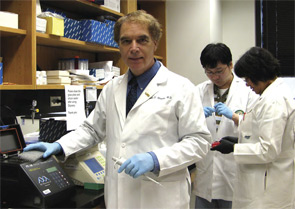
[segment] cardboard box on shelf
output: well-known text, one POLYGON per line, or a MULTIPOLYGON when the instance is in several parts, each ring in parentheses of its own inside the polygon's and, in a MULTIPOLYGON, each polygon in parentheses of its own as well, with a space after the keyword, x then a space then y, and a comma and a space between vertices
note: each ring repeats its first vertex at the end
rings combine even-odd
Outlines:
POLYGON ((81 40, 82 31, 81 30, 81 25, 80 21, 69 18, 65 18, 64 21, 64 36, 67 38, 79 40, 81 40))
POLYGON ((99 43, 100 44, 104 44, 105 42, 105 30, 106 24, 102 22, 94 20, 86 19, 88 20, 81 20, 81 26, 82 34, 81 39, 82 41, 99 43))
POLYGON ((18 29, 18 14, 13 13, 5 11, 0 11, 0 26, 8 27, 18 29))
POLYGON ((115 42, 114 37, 114 29, 115 21, 109 20, 105 20, 106 26, 106 38, 104 43, 105 45, 118 48, 118 44, 115 42))
POLYGON ((46 19, 40 18, 37 17, 36 22, 36 30, 37 32, 46 33, 46 29, 47 21, 46 19))
POLYGON ((46 33, 59 36, 64 36, 64 20, 56 17, 41 17, 47 20, 47 22, 46 33))
POLYGON ((103 6, 104 6, 117 12, 120 12, 120 0, 104 0, 104 2, 103 6))

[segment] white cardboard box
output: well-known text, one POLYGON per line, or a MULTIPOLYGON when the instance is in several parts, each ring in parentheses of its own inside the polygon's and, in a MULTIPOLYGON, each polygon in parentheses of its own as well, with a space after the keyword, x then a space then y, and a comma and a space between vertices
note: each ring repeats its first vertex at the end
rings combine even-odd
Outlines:
POLYGON ((104 0, 104 5, 102 6, 104 6, 115 11, 120 12, 120 0, 104 0))
POLYGON ((18 29, 18 14, 13 13, 4 11, 0 11, 0 26, 8 27, 18 29))
POLYGON ((46 33, 46 29, 47 21, 46 19, 38 18, 37 16, 36 25, 36 31, 44 33, 46 33))

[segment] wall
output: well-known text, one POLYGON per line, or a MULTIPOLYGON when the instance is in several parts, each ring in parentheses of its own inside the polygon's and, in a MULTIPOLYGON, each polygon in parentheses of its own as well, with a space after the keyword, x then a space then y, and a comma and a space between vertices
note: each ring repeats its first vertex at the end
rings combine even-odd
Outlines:
POLYGON ((167 67, 171 70, 190 79, 195 85, 207 79, 199 60, 200 54, 203 49, 208 43, 215 42, 223 42, 231 48, 234 63, 248 48, 255 45, 255 4, 254 0, 166 0, 167 26, 167 67))
POLYGON ((222 3, 222 13, 223 37, 223 41, 230 47, 233 57, 233 62, 235 63, 243 53, 247 51, 250 47, 255 46, 255 0, 237 0, 233 1, 223 0, 222 3))

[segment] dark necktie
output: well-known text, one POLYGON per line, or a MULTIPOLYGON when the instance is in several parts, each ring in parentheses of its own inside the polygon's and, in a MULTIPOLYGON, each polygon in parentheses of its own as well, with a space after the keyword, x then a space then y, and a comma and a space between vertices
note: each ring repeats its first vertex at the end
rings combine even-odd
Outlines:
POLYGON ((136 77, 134 77, 130 80, 128 85, 132 86, 131 87, 127 96, 126 107, 126 115, 127 117, 128 113, 135 103, 137 99, 137 86, 138 86, 137 82, 136 77))

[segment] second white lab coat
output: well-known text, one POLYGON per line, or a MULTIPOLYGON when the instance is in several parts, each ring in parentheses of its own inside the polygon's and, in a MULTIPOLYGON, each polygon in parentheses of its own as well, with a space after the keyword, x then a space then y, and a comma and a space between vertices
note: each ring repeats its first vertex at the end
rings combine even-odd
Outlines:
POLYGON ((127 73, 109 82, 103 89, 99 97, 95 108, 85 122, 75 131, 63 137, 58 141, 62 146, 66 157, 76 152, 99 142, 105 139, 107 148, 106 159, 105 194, 106 208, 113 209, 126 208, 130 209, 155 208, 180 209, 189 207, 191 183, 187 167, 204 157, 207 153, 210 146, 208 142, 210 137, 206 124, 201 102, 199 100, 199 96, 195 93, 193 84, 186 79, 173 73, 162 65, 159 71, 148 85, 126 117, 126 103, 127 73), (160 168, 158 175, 147 173, 163 185, 163 188, 142 176, 135 179, 124 173, 118 174, 118 166, 114 167, 113 156, 127 159, 135 154, 148 152, 153 151, 159 160, 160 168))
MULTIPOLYGON (((206 157, 202 160, 196 163, 196 173, 194 182, 193 193, 198 196, 208 200, 210 203, 212 199, 221 199, 229 201, 232 201, 233 194, 233 190, 236 166, 233 156, 233 154, 229 154, 225 155, 217 151, 209 151, 206 157)), ((250 88, 246 86, 245 82, 241 79, 234 75, 225 105, 235 112, 240 110, 244 112, 252 106, 256 101, 258 97, 250 88)), ((222 137, 229 136, 234 136, 238 137, 238 128, 233 121, 223 116, 222 116, 218 131, 216 131, 216 120, 214 112, 213 115, 206 118, 207 125, 212 137, 211 143, 214 141, 219 141, 222 137)), ((209 106, 210 107, 214 107, 214 94, 212 81, 208 80, 196 86, 196 91, 200 94, 203 107, 209 106)))
POLYGON ((238 167, 234 191, 233 208, 244 209, 295 209, 295 112, 295 102, 288 88, 283 84, 282 80, 279 78, 266 88, 253 109, 245 115, 245 119, 241 122, 240 127, 239 143, 234 146, 234 157, 238 167))

